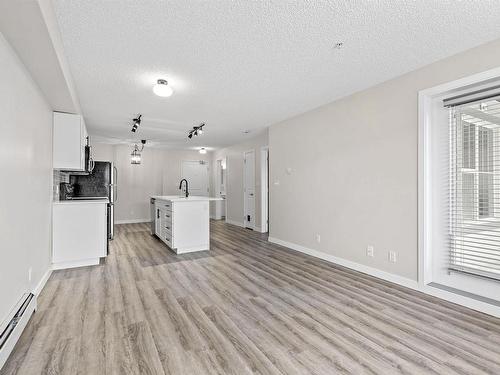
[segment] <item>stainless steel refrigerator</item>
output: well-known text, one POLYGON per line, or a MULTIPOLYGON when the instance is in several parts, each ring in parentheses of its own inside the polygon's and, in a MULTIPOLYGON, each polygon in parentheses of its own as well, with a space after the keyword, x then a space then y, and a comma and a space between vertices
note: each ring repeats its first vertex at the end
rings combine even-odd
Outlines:
POLYGON ((113 164, 113 163, 105 161, 95 161, 95 165, 92 172, 88 174, 74 174, 70 175, 70 183, 74 186, 73 200, 98 199, 109 198, 107 219, 108 223, 108 239, 112 240, 114 236, 114 204, 116 203, 117 193, 117 187, 116 183, 117 175, 117 171, 113 164))

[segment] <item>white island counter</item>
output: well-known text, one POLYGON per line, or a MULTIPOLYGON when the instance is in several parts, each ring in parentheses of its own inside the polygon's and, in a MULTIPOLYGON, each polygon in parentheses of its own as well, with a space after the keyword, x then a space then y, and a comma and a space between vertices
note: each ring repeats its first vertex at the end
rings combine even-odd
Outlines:
POLYGON ((190 196, 187 198, 179 196, 151 196, 155 201, 155 234, 171 249, 178 254, 208 250, 210 249, 210 238, 209 225, 210 211, 209 202, 215 200, 222 200, 219 198, 214 198, 199 196, 190 196))

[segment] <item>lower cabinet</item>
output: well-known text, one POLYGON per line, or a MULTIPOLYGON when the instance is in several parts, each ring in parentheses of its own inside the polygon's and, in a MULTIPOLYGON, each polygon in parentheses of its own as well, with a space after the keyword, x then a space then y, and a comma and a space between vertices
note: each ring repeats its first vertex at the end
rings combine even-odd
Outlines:
POLYGON ((156 211, 156 225, 155 223, 156 231, 156 235, 171 248, 174 249, 175 247, 173 239, 173 217, 174 215, 172 209, 173 206, 172 203, 166 204, 163 201, 157 204, 156 211))
POLYGON ((53 268, 56 269, 78 267, 99 264, 99 259, 107 255, 107 203, 63 202, 55 202, 53 206, 53 268))
POLYGON ((178 254, 197 251, 209 250, 209 201, 180 201, 156 200, 156 214, 155 233, 168 247, 178 254))

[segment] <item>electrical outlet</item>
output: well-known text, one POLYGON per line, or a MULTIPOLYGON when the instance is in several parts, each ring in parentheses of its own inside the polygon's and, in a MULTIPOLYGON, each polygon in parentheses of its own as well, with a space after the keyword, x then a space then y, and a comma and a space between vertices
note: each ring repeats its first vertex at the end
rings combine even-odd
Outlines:
POLYGON ((367 251, 366 255, 370 257, 374 257, 374 247, 372 245, 368 245, 370 246, 367 246, 367 251))
POLYGON ((320 234, 316 234, 316 240, 319 244, 321 242, 321 238, 320 234))
POLYGON ((31 281, 32 279, 32 268, 31 266, 28 270, 28 281, 31 281))
POLYGON ((397 253, 394 251, 389 251, 389 261, 393 263, 396 263, 397 261, 397 253))

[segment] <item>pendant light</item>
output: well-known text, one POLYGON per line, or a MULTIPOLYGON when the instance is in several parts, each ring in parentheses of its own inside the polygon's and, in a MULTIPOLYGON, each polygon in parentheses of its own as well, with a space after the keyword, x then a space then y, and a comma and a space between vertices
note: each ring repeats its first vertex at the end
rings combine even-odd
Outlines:
POLYGON ((141 144, 142 144, 140 148, 139 147, 136 143, 134 146, 134 148, 131 154, 131 163, 132 165, 136 165, 141 164, 141 153, 143 150, 146 143, 146 140, 141 140, 141 144))

